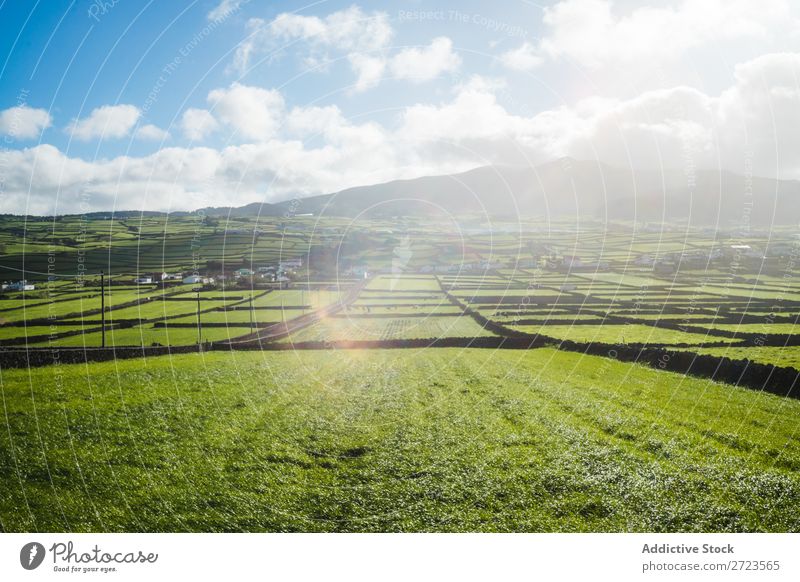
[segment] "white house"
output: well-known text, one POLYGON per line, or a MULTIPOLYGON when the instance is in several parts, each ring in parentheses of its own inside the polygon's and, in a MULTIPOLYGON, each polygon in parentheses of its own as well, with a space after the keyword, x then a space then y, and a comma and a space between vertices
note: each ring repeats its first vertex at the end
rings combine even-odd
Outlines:
POLYGON ((279 266, 284 269, 294 269, 302 267, 302 259, 297 258, 290 259, 284 260, 279 263, 279 266))
POLYGON ((28 284, 26 280, 23 280, 9 284, 6 288, 7 291, 31 291, 35 290, 35 286, 32 284, 28 284))
POLYGON ((182 280, 182 284, 210 284, 214 282, 214 278, 204 277, 197 275, 189 275, 182 280))
POLYGON ((355 265, 348 269, 347 274, 359 277, 367 278, 369 271, 369 266, 365 264, 355 265))
POLYGON ((151 276, 142 276, 135 279, 133 283, 140 284, 152 284, 153 280, 151 276))

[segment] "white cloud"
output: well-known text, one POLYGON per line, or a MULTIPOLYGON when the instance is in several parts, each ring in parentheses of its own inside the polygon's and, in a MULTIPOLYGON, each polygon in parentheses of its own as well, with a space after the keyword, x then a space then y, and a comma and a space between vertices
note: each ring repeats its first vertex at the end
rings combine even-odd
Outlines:
POLYGON ((357 6, 352 6, 346 9, 332 13, 324 18, 310 17, 287 13, 282 13, 267 25, 271 34, 277 38, 286 41, 301 39, 311 43, 347 51, 370 51, 385 47, 394 35, 387 13, 381 12, 365 13, 357 6))
POLYGON ((359 92, 373 88, 379 84, 386 68, 386 62, 384 58, 380 57, 375 57, 358 53, 352 53, 348 57, 351 67, 358 77, 354 86, 354 91, 359 92))
POLYGON ((595 68, 637 64, 651 67, 682 56, 691 49, 704 44, 734 40, 757 39, 766 40, 787 26, 797 27, 787 0, 767 0, 757 3, 747 0, 685 0, 673 6, 643 6, 626 11, 613 5, 610 0, 564 0, 551 7, 545 8, 543 20, 547 30, 535 52, 554 58, 565 58, 584 67, 595 68))
POLYGON ((509 69, 517 71, 526 71, 534 69, 543 63, 544 59, 538 50, 530 43, 526 41, 519 47, 503 53, 499 58, 502 64, 509 69))
POLYGON ((207 14, 207 19, 210 21, 220 21, 227 18, 239 10, 241 6, 246 0, 222 0, 219 4, 207 14))
POLYGON ((441 106, 417 104, 406 109, 403 114, 400 134, 409 140, 443 140, 452 141, 478 139, 492 139, 510 136, 524 120, 511 115, 499 104, 493 91, 496 87, 492 82, 480 77, 473 77, 469 82, 458 88, 458 92, 453 100, 441 106))
POLYGON ((261 141, 271 139, 278 130, 285 107, 283 96, 277 91, 233 83, 229 88, 212 90, 208 96, 208 101, 216 115, 223 121, 234 129, 241 137, 261 141))
POLYGON ((405 48, 391 59, 390 68, 395 77, 399 79, 406 79, 419 82, 432 80, 443 73, 455 71, 461 64, 461 58, 452 51, 452 41, 446 37, 436 37, 429 46, 421 48, 405 48))
POLYGON ((380 50, 387 46, 394 34, 387 14, 383 12, 366 13, 357 6, 352 6, 346 9, 332 13, 325 17, 307 16, 291 13, 282 13, 271 21, 255 18, 248 21, 248 37, 238 46, 234 59, 234 65, 241 73, 248 68, 254 55, 279 48, 279 43, 289 44, 301 40, 312 53, 312 61, 318 60, 313 53, 333 50, 346 54, 367 52, 380 50))
POLYGON ((183 134, 189 139, 196 141, 201 140, 219 129, 219 124, 212 114, 208 110, 195 108, 190 108, 185 111, 182 117, 180 125, 183 134))
POLYGON ((800 179, 800 135, 797 130, 800 125, 800 53, 776 53, 762 56, 736 66, 734 85, 722 93, 719 102, 719 125, 722 136, 723 156, 727 159, 738 159, 740 165, 744 160, 744 147, 752 152, 753 167, 766 175, 782 174, 800 179))
POLYGON ((74 120, 67 129, 76 138, 80 140, 87 140, 99 137, 108 139, 125 137, 136 124, 141 114, 138 108, 132 105, 108 105, 94 109, 87 118, 74 120))
POLYGON ((303 64, 318 71, 328 71, 330 62, 336 58, 345 58, 357 77, 352 90, 359 92, 378 86, 387 70, 397 79, 419 82, 431 80, 446 72, 455 71, 461 64, 461 58, 453 52, 453 43, 448 37, 436 37, 428 46, 404 48, 392 56, 389 46, 394 34, 388 14, 378 11, 367 13, 356 5, 322 17, 283 13, 271 21, 255 18, 248 21, 247 28, 248 36, 238 47, 234 57, 234 66, 240 73, 246 71, 255 57, 262 54, 269 54, 271 60, 281 52, 291 49, 299 54, 303 64))
MULTIPOLYGON (((83 190, 91 193, 93 208, 126 208, 183 209, 226 204, 239 205, 261 200, 273 201, 296 195, 336 191, 346 187, 417 175, 453 172, 488 163, 535 163, 566 155, 639 168, 684 167, 688 160, 698 167, 721 167, 742 172, 745 161, 752 162, 752 173, 800 179, 800 82, 800 54, 771 54, 738 65, 731 86, 716 95, 681 86, 642 93, 631 99, 590 98, 528 116, 510 113, 502 104, 503 86, 493 81, 474 76, 439 104, 414 104, 403 111, 396 126, 386 127, 373 122, 353 123, 336 105, 286 108, 273 92, 237 85, 215 91, 218 102, 232 108, 239 103, 245 112, 241 118, 228 115, 224 122, 235 128, 251 117, 267 116, 256 133, 256 143, 235 144, 220 150, 205 148, 165 148, 147 157, 89 161, 68 157, 49 145, 7 153, 6 195, 0 202, 0 211, 53 212, 54 192, 59 192, 63 211, 77 211, 83 190), (265 105, 266 101, 280 103, 279 108, 265 105)), ((206 123, 217 123, 208 111, 194 109, 206 123)))
POLYGON ((11 138, 20 139, 30 139, 38 137, 42 131, 51 125, 52 119, 49 113, 43 109, 32 108, 26 105, 22 105, 3 110, 0 114, 0 133, 11 138))
POLYGON ((162 141, 167 139, 170 137, 170 133, 152 124, 147 124, 140 127, 136 130, 135 136, 137 139, 155 141, 162 141))

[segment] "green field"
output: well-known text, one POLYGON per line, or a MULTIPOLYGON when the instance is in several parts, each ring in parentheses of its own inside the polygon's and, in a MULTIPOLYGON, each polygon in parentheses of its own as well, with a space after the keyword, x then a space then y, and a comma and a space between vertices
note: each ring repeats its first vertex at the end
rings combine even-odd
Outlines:
POLYGON ((365 351, 210 354, 93 364, 89 377, 83 365, 4 371, 2 388, 8 430, 0 431, 0 524, 5 531, 794 531, 800 529, 800 447, 796 424, 800 402, 602 359, 544 349, 523 352, 443 349, 423 351, 365 351))
MULTIPOLYGON (((0 531, 800 531, 800 400, 761 393, 760 380, 741 380, 742 362, 730 365, 729 384, 704 379, 728 358, 778 366, 780 382, 800 375, 800 269, 786 257, 733 265, 724 232, 643 232, 634 225, 564 224, 485 225, 473 218, 457 237, 449 223, 397 218, 353 224, 345 219, 231 217, 228 221, 204 221, 188 216, 161 217, 30 220, 0 216, 0 268, 11 282, 24 264, 35 291, 0 291, 0 531), (614 359, 639 357, 640 346, 718 358, 687 376, 614 359), (142 273, 163 271, 183 276, 192 268, 216 280, 205 284, 133 284, 142 273), (100 359, 103 320, 115 361, 52 365, 56 357, 100 359), (702 249, 719 251, 713 263, 673 269, 682 255, 702 249), (302 265, 277 278, 241 274, 242 269, 272 271, 285 258, 300 258, 302 265), (564 268, 566 256, 603 262, 602 268, 564 268), (47 265, 52 255, 60 276, 35 278, 47 265), (636 261, 645 252, 659 260, 659 268, 636 261), (353 341, 369 341, 367 350, 340 349, 353 341), (106 271, 105 302, 97 272, 106 271), (23 367, 45 352, 41 367, 23 367), (88 273, 74 277, 81 256, 88 273)), ((795 240, 788 228, 749 242, 755 246, 795 240)), ((787 395, 789 384, 769 388, 787 395)))

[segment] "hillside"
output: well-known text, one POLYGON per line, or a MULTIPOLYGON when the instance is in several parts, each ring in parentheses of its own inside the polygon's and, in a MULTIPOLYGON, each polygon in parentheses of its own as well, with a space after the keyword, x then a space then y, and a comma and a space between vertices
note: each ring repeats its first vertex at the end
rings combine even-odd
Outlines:
POLYGON ((501 215, 580 216, 607 219, 658 221, 690 221, 695 225, 737 224, 746 222, 763 226, 793 223, 800 214, 800 182, 746 177, 725 171, 699 170, 690 175, 682 170, 644 171, 617 168, 595 162, 565 159, 534 167, 486 166, 455 175, 430 176, 351 188, 335 193, 308 197, 274 204, 256 203, 238 208, 204 208, 206 214, 217 216, 277 216, 292 213, 354 217, 367 212, 370 216, 423 215, 429 216, 474 213, 496 216, 501 215))

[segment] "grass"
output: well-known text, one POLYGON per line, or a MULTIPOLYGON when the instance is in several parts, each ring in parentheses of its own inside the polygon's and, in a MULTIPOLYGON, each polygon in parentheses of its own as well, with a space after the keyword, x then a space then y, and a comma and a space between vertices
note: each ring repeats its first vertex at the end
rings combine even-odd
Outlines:
MULTIPOLYGON (((123 329, 107 329, 106 334, 106 345, 119 347, 126 346, 150 346, 154 344, 177 346, 197 343, 198 333, 195 327, 180 327, 157 328, 147 325, 123 329)), ((31 347, 99 347, 102 342, 102 332, 92 332, 55 339, 46 339, 36 344, 31 347)), ((245 327, 232 326, 230 327, 208 327, 202 328, 202 335, 203 341, 223 341, 250 333, 249 329, 245 327)))
POLYGON ((782 367, 792 367, 800 371, 800 347, 796 346, 779 347, 763 346, 748 346, 741 347, 703 348, 696 350, 697 353, 729 358, 739 360, 749 359, 754 362, 765 364, 771 364, 782 367))
MULTIPOLYGON (((399 350, 223 352, 22 370, 0 368, 0 531, 799 531, 800 479, 799 402, 623 363, 551 350, 399 350)), ((795 326, 768 316, 800 313, 800 286, 791 278, 796 266, 784 258, 738 267, 723 257, 708 268, 683 267, 668 274, 631 263, 645 252, 673 263, 680 252, 725 247, 717 232, 640 233, 626 226, 519 223, 506 232, 487 233, 484 225, 455 235, 450 224, 392 219, 364 222, 314 217, 241 217, 205 222, 196 216, 32 219, 0 216, 1 271, 13 281, 21 271, 63 273, 61 280, 36 282, 35 292, 0 294, 0 323, 26 321, 30 327, 0 326, 0 338, 25 346, 25 336, 98 328, 100 269, 116 282, 106 297, 107 322, 146 318, 139 326, 107 331, 108 345, 189 345, 197 341, 195 296, 189 285, 166 290, 124 283, 140 273, 200 269, 214 274, 304 256, 291 289, 265 291, 240 287, 203 291, 200 303, 204 340, 221 340, 249 333, 250 318, 260 325, 291 319, 345 297, 357 278, 343 270, 362 263, 374 275, 355 303, 282 342, 493 336, 446 299, 444 288, 491 320, 513 326, 521 320, 547 322, 517 329, 580 342, 645 343, 763 362, 800 368, 800 348, 703 348, 699 344, 734 340, 644 325, 656 319, 744 333, 795 333, 795 326), (607 272, 555 272, 551 263, 568 254, 609 263, 607 272), (442 272, 461 263, 486 260, 498 268, 442 272), (395 250, 406 230, 414 236, 407 264, 395 250), (640 320, 630 325, 600 324, 604 312, 640 320), (738 314, 761 315, 764 323, 730 324, 738 314), (340 265, 319 259, 339 249, 340 265), (120 304, 144 299, 143 304, 116 309, 120 304), (184 292, 163 302, 158 294, 184 292), (74 277, 80 265, 87 285, 74 277), (354 238, 339 248, 344 232, 354 238)), ((101 333, 91 332, 36 344, 98 347, 101 333)), ((770 240, 794 241, 794 228, 770 232, 770 240)))
POLYGON ((701 344, 706 342, 733 341, 732 339, 701 334, 684 332, 679 330, 663 329, 645 325, 635 324, 571 325, 559 325, 548 324, 544 325, 509 325, 510 328, 533 334, 539 334, 565 340, 569 340, 577 342, 592 342, 613 344, 626 343, 640 343, 653 345, 660 344, 701 344))
POLYGON ((3 410, 8 428, 0 433, 0 528, 8 531, 799 531, 800 441, 796 437, 800 402, 598 358, 542 349, 524 352, 475 350, 281 352, 189 355, 93 364, 91 374, 81 365, 3 371, 2 382, 3 410))
POLYGON ((467 337, 494 336, 492 332, 486 331, 469 316, 440 316, 432 315, 420 317, 411 317, 363 318, 344 315, 325 319, 309 327, 292 334, 286 341, 296 343, 308 341, 377 340, 410 339, 426 339, 448 337, 467 337))

